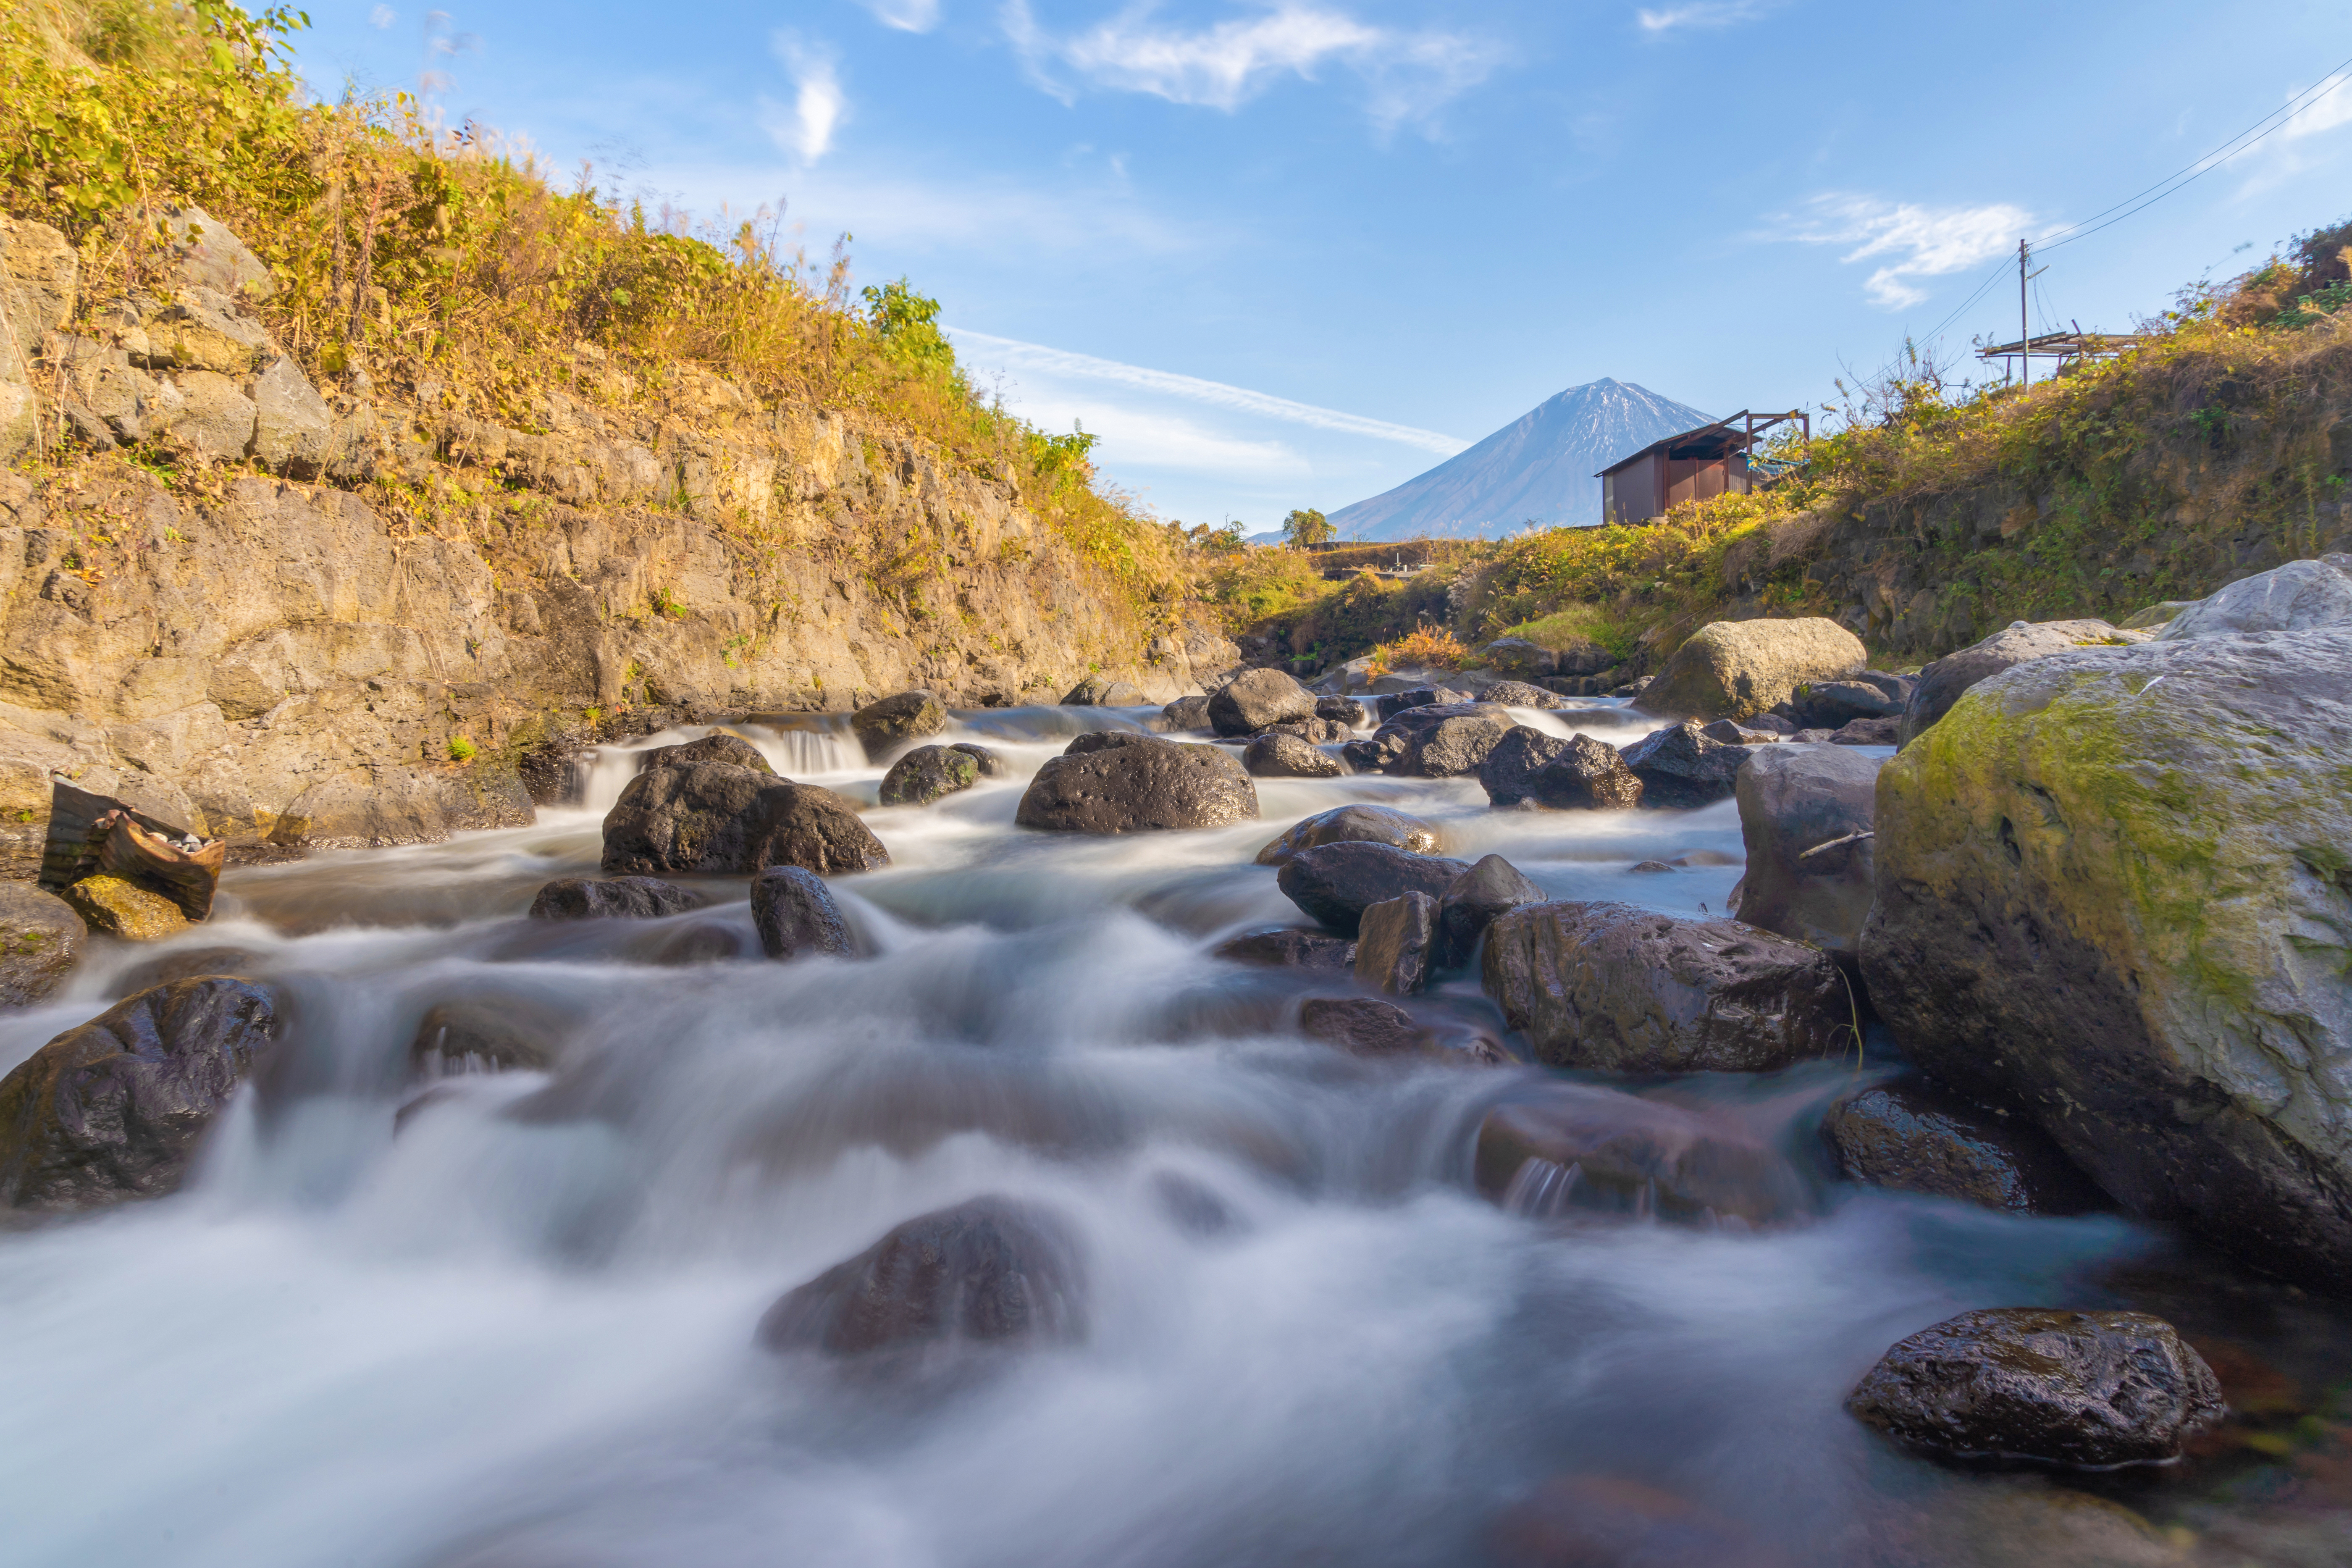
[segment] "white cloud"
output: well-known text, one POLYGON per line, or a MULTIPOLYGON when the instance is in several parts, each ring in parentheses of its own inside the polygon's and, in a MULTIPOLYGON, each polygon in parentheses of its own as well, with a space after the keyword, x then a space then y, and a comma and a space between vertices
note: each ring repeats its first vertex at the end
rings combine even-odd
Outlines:
POLYGON ((1697 0, 1658 11, 1643 7, 1635 14, 1638 25, 1646 34, 1662 35, 1677 30, 1717 28, 1759 19, 1774 7, 1766 0, 1697 0))
POLYGON ((955 328, 948 329, 957 343, 976 345, 987 360, 1013 370, 1027 368, 1045 374, 1117 384, 1251 415, 1339 433, 1368 437, 1452 457, 1471 443, 1446 435, 1308 405, 1233 385, 955 328))
POLYGON ((771 41, 774 52, 792 76, 797 91, 790 107, 761 98, 760 111, 761 126, 781 149, 794 154, 803 167, 814 165, 831 146, 835 132, 846 115, 846 100, 836 76, 835 55, 828 48, 805 43, 790 31, 778 31, 771 41))
POLYGON ((1961 271, 2004 251, 2032 231, 2032 215, 2011 204, 1937 207, 1833 192, 1813 198, 1803 215, 1784 216, 1764 238, 1814 244, 1855 244, 1840 260, 1848 263, 1887 258, 1864 283, 1864 293, 1879 307, 1892 311, 1918 304, 1929 296, 1911 279, 1961 271))
POLYGON ((368 16, 371 25, 379 30, 389 29, 397 20, 397 13, 386 5, 376 5, 368 16))
POLYGON ((1406 32, 1361 22, 1343 12, 1298 0, 1279 0, 1261 15, 1192 31, 1154 24, 1151 0, 1143 0, 1087 31, 1055 38, 1039 28, 1025 0, 1006 0, 1002 23, 1037 86, 1067 103, 1077 89, 1054 74, 1056 68, 1097 89, 1150 94, 1176 103, 1233 111, 1286 75, 1311 81, 1328 63, 1345 66, 1367 86, 1371 117, 1385 129, 1405 120, 1428 121, 1444 104, 1486 78, 1502 60, 1499 47, 1488 40, 1433 30, 1406 32))
POLYGON ((938 25, 941 11, 941 0, 865 0, 866 6, 879 20, 891 28, 918 34, 928 32, 938 25))
POLYGON ((2317 134, 2352 121, 2352 73, 2342 73, 2330 79, 2329 83, 2286 122, 2283 134, 2287 141, 2294 141, 2317 134))

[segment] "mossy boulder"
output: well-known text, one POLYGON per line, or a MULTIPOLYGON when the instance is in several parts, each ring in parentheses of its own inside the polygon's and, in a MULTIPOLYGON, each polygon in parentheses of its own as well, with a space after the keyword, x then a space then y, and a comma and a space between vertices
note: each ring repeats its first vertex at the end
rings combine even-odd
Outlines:
POLYGON ((190 929, 185 914, 171 900, 122 878, 102 873, 79 879, 66 889, 63 898, 90 930, 129 941, 153 941, 172 937, 190 929))
POLYGON ((2098 1184, 2137 1214, 2182 1220, 2246 1258, 2340 1291, 2352 1278, 2352 626, 2074 649, 2023 663, 1976 686, 1878 774, 1874 901, 1859 946, 1872 1001, 1918 1067, 1974 1098, 2022 1106, 2098 1184))

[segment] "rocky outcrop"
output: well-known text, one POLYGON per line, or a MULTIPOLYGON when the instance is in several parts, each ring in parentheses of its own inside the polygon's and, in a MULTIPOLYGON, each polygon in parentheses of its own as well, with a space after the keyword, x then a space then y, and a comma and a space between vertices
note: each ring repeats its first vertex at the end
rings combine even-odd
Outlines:
POLYGON ((806 954, 851 956, 856 948, 840 907, 822 878, 811 871, 795 866, 771 868, 753 880, 749 898, 753 920, 763 950, 770 958, 787 959, 806 954))
POLYGON ((1879 760, 1833 746, 1773 746, 1759 748, 1737 776, 1737 795, 1747 867, 1730 908, 1744 922, 1849 955, 1854 952, 1874 891, 1874 817, 1879 760))
POLYGON ((2352 919, 2352 626, 2075 649, 2020 665, 1977 687, 1880 773, 1876 799, 1876 895, 1860 948, 1871 998, 1915 1063, 1972 1098, 2022 1107, 2106 1192, 2140 1215, 2187 1221, 2225 1248, 2334 1289, 2352 1275, 2352 1024, 2342 981, 2352 919))
POLYGON ((1444 846, 1434 825, 1391 808, 1362 804, 1330 809, 1302 819, 1258 851, 1254 863, 1279 868, 1301 851, 1333 843, 1355 841, 1383 843, 1415 854, 1436 855, 1444 846))
POLYGON ((1596 1087, 1554 1082, 1520 1094, 1484 1117, 1475 1144, 1474 1179, 1480 1193, 1512 1211, 1546 1217, 1579 1209, 1647 1215, 1688 1222, 1735 1219, 1753 1224, 1784 1220, 1802 1212, 1806 1201, 1803 1182, 1790 1163, 1734 1121, 1596 1087))
POLYGON ((687 873, 746 874, 778 865, 799 866, 822 875, 868 870, 888 864, 887 852, 843 798, 822 787, 796 784, 727 763, 702 763, 677 768, 657 765, 634 777, 604 821, 604 869, 626 876, 687 873))
POLYGON ((1863 1184, 1949 1198, 2015 1214, 2067 1215, 2102 1206, 2102 1195, 2039 1130, 2017 1116, 2004 1116, 1971 1105, 1916 1077, 1861 1089, 1838 1100, 1824 1116, 1822 1133, 1843 1175, 1863 1184))
POLYGON ((1850 678, 1866 668, 1866 654, 1860 639, 1835 622, 1820 616, 1781 620, 1719 621, 1704 626, 1676 650, 1659 677, 1636 699, 1643 710, 1675 719, 1746 719, 1788 701, 1801 684, 1850 678))
POLYGON ((541 886, 528 912, 530 919, 548 921, 569 921, 600 919, 656 919, 699 908, 705 900, 686 889, 653 877, 627 876, 604 879, 561 879, 541 886))
POLYGON ((278 1021, 269 993, 238 979, 210 977, 177 981, 131 996, 89 1022, 55 1037, 0 1081, 0 1202, 25 1208, 71 1208, 161 1195, 179 1186, 205 1133, 274 1037, 278 1021))
POLYGON ((1977 643, 1939 658, 1923 668, 1903 709, 1896 743, 1906 745, 1941 719, 1969 688, 2018 664, 2082 647, 2115 640, 2118 630, 2104 620, 2087 619, 2028 624, 2021 621, 1977 643))
POLYGON ((961 750, 939 745, 920 746, 898 758, 887 772, 877 790, 878 805, 888 806, 927 805, 971 787, 980 776, 979 760, 961 750))
POLYGON ((66 977, 80 956, 87 939, 87 923, 63 900, 29 884, 0 881, 0 1008, 23 1007, 43 999, 66 977))
POLYGON ((1498 807, 1527 806, 1556 810, 1630 808, 1643 800, 1643 787, 1616 748, 1580 732, 1565 740, 1528 726, 1514 725, 1497 740, 1480 761, 1477 776, 1492 805, 1498 807))
POLYGON ((1257 817, 1260 805, 1248 774, 1230 753, 1213 745, 1176 742, 1143 735, 1121 734, 1118 743, 1082 752, 1074 748, 1041 767, 1024 794, 1014 819, 1019 826, 1041 830, 1104 834, 1214 827, 1257 817))
POLYGON ((2179 1458, 2188 1438, 2220 1423, 2228 1412, 2212 1369, 2164 1320, 2139 1312, 1996 1309, 1962 1313, 1895 1344, 1848 1396, 1848 1412, 1903 1443, 1953 1458, 2002 1457, 2089 1468, 2161 1462, 2179 1458))
POLYGON ((1498 917, 1487 931, 1483 964, 1483 986, 1538 1060, 1559 1067, 1638 1073, 1774 1070, 1853 1047, 1853 1011, 1846 988, 1828 956, 1819 950, 1733 921, 1685 921, 1616 903, 1549 902, 1523 906, 1498 917))
POLYGON ((1416 854, 1380 842, 1339 841, 1300 851, 1283 864, 1276 879, 1279 889, 1306 913, 1331 931, 1356 936, 1364 911, 1371 906, 1414 891, 1440 899, 1455 879, 1470 868, 1462 862, 1432 855, 1416 854))

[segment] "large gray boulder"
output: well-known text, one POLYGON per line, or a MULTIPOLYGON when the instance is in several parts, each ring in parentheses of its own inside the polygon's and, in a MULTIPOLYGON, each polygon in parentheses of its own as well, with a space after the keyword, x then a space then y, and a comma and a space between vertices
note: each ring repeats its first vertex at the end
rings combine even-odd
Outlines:
POLYGON ((1260 805, 1249 775, 1231 754, 1214 745, 1182 743, 1143 735, 1127 735, 1120 742, 1086 752, 1069 752, 1046 762, 1028 784, 1015 815, 1018 826, 1044 830, 1103 834, 1213 827, 1258 817, 1260 805))
POLYGON ((1351 805, 1324 811, 1301 820, 1257 852, 1255 864, 1280 867, 1301 851, 1333 843, 1355 841, 1384 843, 1414 854, 1436 855, 1443 847, 1438 828, 1426 821, 1386 806, 1351 805))
POLYGON ((2183 609, 2154 633, 2154 641, 2166 642, 2258 632, 2302 631, 2352 623, 2352 554, 2332 553, 2318 558, 2293 562, 2231 584, 2183 609))
POLYGON ((1523 906, 1500 915, 1487 930, 1482 969, 1484 988, 1539 1060, 1552 1066, 1634 1073, 1776 1070, 1853 1047, 1853 1008, 1847 988, 1827 954, 1815 948, 1730 920, 1687 921, 1614 902, 1548 902, 1523 906))
POLYGON ((1742 921, 1842 953, 1853 952, 1874 892, 1874 811, 1880 761, 1840 746, 1759 746, 1738 775, 1736 791, 1747 865, 1732 907, 1742 921))
POLYGON ((1875 802, 1875 898, 1860 949, 1873 1002, 1916 1065, 1974 1099, 2021 1106, 2112 1195, 2140 1215, 2187 1221, 2225 1248, 2334 1290, 2352 1278, 2352 626, 2081 648, 2020 665, 1979 686, 1880 773, 1875 802))
POLYGON ((1341 841, 1298 852, 1282 866, 1276 880, 1281 891, 1309 916, 1329 929, 1349 936, 1357 934, 1362 914, 1370 906, 1415 891, 1439 899, 1457 878, 1471 868, 1458 860, 1411 852, 1378 842, 1341 841))
POLYGON ((1526 805, 1552 810, 1629 808, 1642 801, 1644 788, 1616 748, 1580 733, 1565 739, 1524 725, 1513 725, 1488 751, 1477 768, 1480 781, 1493 806, 1505 807, 1526 805))
POLYGON ((1623 764, 1641 784, 1640 805, 1665 808, 1695 808, 1729 797, 1734 792, 1735 781, 1750 752, 1745 746, 1722 742, 1704 734, 1697 721, 1686 720, 1678 725, 1656 731, 1622 749, 1623 764))
POLYGON ((0 883, 0 1008, 26 1006, 48 995, 74 967, 86 943, 88 929, 80 916, 62 900, 30 884, 10 880, 0 883))
POLYGON ((1638 694, 1637 704, 1644 710, 1670 718, 1744 720, 1786 702, 1801 684, 1850 678, 1864 669, 1867 655, 1859 638, 1836 622, 1822 617, 1714 622, 1701 627, 1676 650, 1659 677, 1638 694))
POLYGON ((877 868, 888 863, 887 853, 845 799, 818 786, 793 783, 725 763, 698 763, 680 767, 656 765, 633 778, 604 821, 604 869, 610 873, 647 876, 692 872, 745 875, 775 865, 797 865, 824 876, 877 868))
POLYGON ((69 1208, 160 1195, 179 1186, 204 1135, 276 1034, 277 1019, 269 993, 238 979, 214 976, 177 981, 135 994, 92 1020, 56 1037, 0 1081, 0 1202, 24 1208, 69 1208))
POLYGON ((1286 673, 1270 668, 1246 669, 1210 696, 1206 709, 1209 721, 1216 734, 1228 737, 1252 734, 1272 724, 1316 717, 1316 696, 1286 673))
POLYGON ((2002 631, 1924 666, 1904 706, 1895 743, 1905 746, 1941 719, 1968 689, 2018 664, 2085 646, 2111 642, 2118 637, 2117 628, 2104 620, 2083 619, 2038 623, 2015 622, 2002 631))
POLYGON ((1426 704, 1406 709, 1386 721, 1370 740, 1385 756, 1384 772, 1412 776, 1446 777, 1475 773, 1490 751, 1514 725, 1507 709, 1498 704, 1468 702, 1426 704))
POLYGON ((905 744, 937 734, 946 730, 949 720, 945 705, 929 690, 913 689, 877 700, 853 712, 850 721, 853 732, 857 736, 870 762, 881 762, 905 744))
POLYGON ((1732 1219, 1756 1224, 1789 1219, 1803 1211, 1805 1184, 1790 1163, 1731 1117, 1711 1115, 1595 1086, 1552 1081, 1523 1091, 1486 1115, 1475 1140, 1474 1173, 1478 1191, 1508 1209, 1540 1216, 1576 1209, 1643 1215, 1685 1222, 1732 1219))

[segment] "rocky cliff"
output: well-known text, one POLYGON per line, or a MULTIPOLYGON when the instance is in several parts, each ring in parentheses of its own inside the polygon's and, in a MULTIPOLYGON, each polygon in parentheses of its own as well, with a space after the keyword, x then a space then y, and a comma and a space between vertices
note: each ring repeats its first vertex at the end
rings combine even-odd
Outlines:
POLYGON ((75 253, 55 231, 19 222, 0 226, 0 305, 7 316, 0 392, 0 817, 18 845, 41 834, 51 770, 233 844, 393 843, 528 818, 534 760, 602 736, 767 711, 843 710, 914 685, 963 706, 1050 700, 1095 669, 1168 700, 1235 658, 1232 645, 1171 610, 1147 613, 1022 505, 1011 476, 971 473, 856 415, 763 400, 691 365, 624 369, 586 343, 541 375, 526 407, 491 410, 436 382, 379 387, 359 374, 323 395, 260 323, 268 272, 199 209, 166 212, 167 267, 153 290, 79 300, 75 253))

